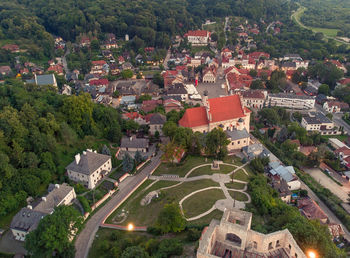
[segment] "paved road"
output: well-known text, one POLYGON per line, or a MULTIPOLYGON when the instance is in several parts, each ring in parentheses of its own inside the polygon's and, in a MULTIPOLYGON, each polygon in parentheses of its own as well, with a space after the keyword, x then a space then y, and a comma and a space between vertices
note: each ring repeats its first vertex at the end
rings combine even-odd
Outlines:
POLYGON ((68 47, 66 47, 66 51, 62 59, 62 62, 65 73, 67 74, 71 71, 69 71, 66 59, 66 56, 70 54, 70 51, 68 47))
POLYGON ((160 163, 161 152, 159 152, 158 155, 152 158, 151 163, 136 175, 128 178, 119 185, 119 190, 117 194, 112 197, 112 199, 93 215, 86 223, 84 228, 78 236, 75 243, 76 252, 75 257, 78 258, 87 258, 88 254, 96 233, 100 225, 108 214, 125 201, 130 194, 140 186, 140 185, 160 163))

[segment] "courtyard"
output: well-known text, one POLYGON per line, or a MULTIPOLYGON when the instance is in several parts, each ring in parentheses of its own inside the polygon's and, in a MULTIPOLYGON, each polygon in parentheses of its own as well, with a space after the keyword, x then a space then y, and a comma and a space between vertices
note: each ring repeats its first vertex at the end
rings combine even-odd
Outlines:
POLYGON ((236 158, 231 157, 226 159, 217 167, 212 168, 213 160, 202 157, 194 156, 189 156, 180 164, 161 164, 151 177, 147 180, 115 211, 108 217, 105 223, 114 225, 125 226, 131 223, 138 227, 142 227, 146 228, 154 225, 161 210, 166 203, 178 203, 183 216, 190 224, 195 224, 200 225, 207 224, 214 218, 220 218, 225 208, 232 207, 243 209, 246 204, 250 202, 250 196, 246 193, 248 180, 251 173, 248 164, 243 164, 236 158))

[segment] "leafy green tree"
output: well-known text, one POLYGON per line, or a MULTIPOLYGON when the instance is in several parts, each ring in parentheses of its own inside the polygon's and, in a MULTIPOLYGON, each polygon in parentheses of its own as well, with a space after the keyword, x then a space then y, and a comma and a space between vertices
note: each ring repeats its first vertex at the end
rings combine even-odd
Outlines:
POLYGON ((318 90, 318 94, 323 94, 327 96, 331 95, 330 94, 330 89, 328 85, 327 84, 323 84, 319 86, 318 90))
POLYGON ((258 75, 257 71, 255 69, 251 69, 249 72, 249 75, 254 78, 258 75))
POLYGON ((121 256, 121 258, 148 258, 149 256, 147 252, 142 248, 139 246, 129 246, 131 247, 127 247, 123 252, 121 256))
POLYGON ((155 73, 153 76, 153 80, 152 78, 153 83, 154 83, 160 86, 160 87, 164 87, 164 79, 160 73, 155 73))
POLYGON ((132 172, 132 171, 134 168, 134 161, 130 155, 130 154, 126 152, 124 155, 124 157, 122 163, 123 171, 126 172, 132 172))
POLYGON ((144 159, 139 151, 136 151, 135 156, 134 158, 137 165, 138 165, 143 162, 144 159))
POLYGON ((264 87, 263 82, 260 80, 256 80, 252 81, 252 82, 250 86, 251 89, 263 89, 264 87))
POLYGON ((175 203, 171 203, 169 204, 165 204, 165 205, 159 214, 158 217, 156 224, 156 227, 159 228, 162 233, 176 232, 180 232, 184 230, 186 225, 186 222, 181 213, 179 206, 175 203))
POLYGON ((211 40, 216 42, 217 40, 218 42, 218 37, 217 33, 212 33, 211 36, 211 40))
POLYGON ((76 210, 71 206, 65 206, 63 205, 56 208, 53 214, 45 216, 39 223, 37 229, 29 233, 26 237, 25 247, 28 251, 28 253, 34 257, 52 257, 55 252, 55 256, 66 257, 74 257, 75 249, 74 250, 74 244, 69 240, 74 236, 75 232, 81 228, 82 222, 82 218, 77 210, 76 210))
POLYGON ((125 69, 127 70, 123 70, 121 73, 122 78, 124 79, 128 79, 133 77, 133 71, 129 69, 125 69))
POLYGON ((223 159, 227 154, 227 147, 230 142, 227 138, 227 136, 225 132, 220 128, 219 129, 215 128, 207 134, 206 139, 206 143, 207 153, 210 155, 214 156, 219 159, 223 159))
POLYGON ((156 256, 161 257, 165 257, 178 256, 182 255, 183 251, 183 245, 180 240, 176 239, 163 239, 159 244, 158 250, 156 256))

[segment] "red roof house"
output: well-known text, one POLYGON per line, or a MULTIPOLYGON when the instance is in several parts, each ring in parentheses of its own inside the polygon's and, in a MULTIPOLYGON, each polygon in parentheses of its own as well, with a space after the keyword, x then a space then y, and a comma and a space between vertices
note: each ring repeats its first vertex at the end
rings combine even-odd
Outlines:
POLYGON ((15 44, 7 44, 3 46, 2 49, 9 51, 13 53, 15 52, 19 52, 19 46, 15 44))
POLYGON ((96 79, 92 80, 88 83, 92 86, 100 86, 100 87, 104 86, 108 86, 109 82, 108 79, 96 79))

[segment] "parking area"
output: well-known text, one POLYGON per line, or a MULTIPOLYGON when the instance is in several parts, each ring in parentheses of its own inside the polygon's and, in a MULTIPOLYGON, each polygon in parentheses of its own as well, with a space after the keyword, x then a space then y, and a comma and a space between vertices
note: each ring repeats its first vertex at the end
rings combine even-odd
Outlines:
POLYGON ((24 242, 19 241, 15 240, 10 230, 7 230, 0 238, 0 252, 4 253, 15 254, 25 254, 27 253, 24 247, 24 242))
POLYGON ((326 175, 318 168, 314 168, 310 169, 304 169, 304 171, 311 175, 313 178, 323 186, 328 189, 334 194, 339 197, 342 201, 347 202, 349 189, 347 187, 341 186, 336 183, 330 178, 326 175))

